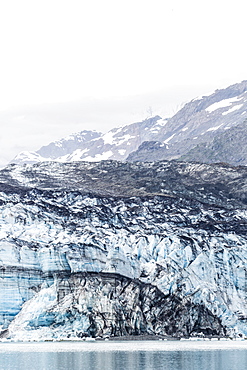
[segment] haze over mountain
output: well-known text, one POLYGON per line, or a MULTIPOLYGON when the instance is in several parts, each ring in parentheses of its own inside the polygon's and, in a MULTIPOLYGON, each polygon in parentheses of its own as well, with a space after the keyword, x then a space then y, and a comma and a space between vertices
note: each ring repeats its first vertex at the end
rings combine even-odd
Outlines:
POLYGON ((80 160, 84 161, 115 160, 140 161, 154 161, 168 159, 199 160, 203 162, 226 161, 232 164, 247 164, 246 148, 247 144, 246 138, 247 98, 247 81, 232 85, 225 89, 217 90, 211 95, 195 98, 181 109, 171 118, 151 117, 143 121, 116 128, 104 134, 94 131, 83 131, 40 148, 37 152, 22 152, 14 158, 13 163, 35 163, 46 161, 72 162, 80 160))

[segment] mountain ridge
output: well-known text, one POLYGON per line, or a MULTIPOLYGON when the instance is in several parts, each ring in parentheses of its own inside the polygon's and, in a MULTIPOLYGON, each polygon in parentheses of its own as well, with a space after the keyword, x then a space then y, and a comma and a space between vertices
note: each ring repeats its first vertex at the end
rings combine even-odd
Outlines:
MULTIPOLYGON (((127 159, 131 161, 145 160, 182 159, 187 159, 186 154, 198 145, 205 143, 210 143, 219 132, 223 133, 226 130, 233 129, 235 126, 243 124, 247 116, 247 81, 244 81, 239 84, 232 85, 225 89, 217 90, 213 94, 199 98, 194 99, 188 103, 178 112, 174 116, 168 120, 169 131, 164 138, 169 141, 168 146, 163 147, 162 135, 162 131, 157 139, 156 149, 152 147, 152 143, 146 142, 144 149, 141 145, 136 151, 131 153, 127 159), (148 149, 151 144, 151 150, 148 149)), ((236 164, 239 159, 237 155, 238 148, 236 145, 235 152, 235 158, 229 158, 229 163, 236 164)), ((205 157, 202 161, 211 162, 210 159, 205 157)), ((241 162, 245 165, 247 164, 247 157, 241 162)), ((197 157, 188 157, 192 160, 197 160, 197 157)), ((225 161, 219 158, 218 161, 225 161)))
MULTIPOLYGON (((50 160, 65 162, 69 162, 81 160, 89 162, 103 160, 152 161, 178 159, 187 160, 187 153, 201 145, 208 145, 227 130, 234 132, 234 127, 241 125, 247 118, 247 80, 240 83, 232 85, 224 89, 216 90, 213 94, 197 98, 184 105, 173 117, 164 119, 158 116, 148 118, 141 122, 134 123, 121 127, 115 128, 104 134, 90 131, 84 131, 41 148, 36 152, 31 153, 27 152, 20 153, 12 162, 17 163, 35 163, 50 160)), ((246 153, 238 153, 239 149, 236 142, 235 151, 228 158, 228 162, 234 164, 241 163, 247 165, 246 153)), ((204 150, 204 158, 200 157, 200 161, 211 162, 209 154, 204 150)), ((188 154, 188 160, 194 160, 193 154, 188 154)), ((226 161, 223 157, 219 157, 216 161, 226 161)), ((224 151, 227 151, 227 143, 224 143, 224 151)), ((246 139, 243 144, 247 146, 246 139)))

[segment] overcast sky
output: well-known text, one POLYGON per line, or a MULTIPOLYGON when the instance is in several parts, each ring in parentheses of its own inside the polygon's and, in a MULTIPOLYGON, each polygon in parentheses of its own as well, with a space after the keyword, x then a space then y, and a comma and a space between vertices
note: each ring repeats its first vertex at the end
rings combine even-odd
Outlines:
POLYGON ((152 112, 166 117, 173 114, 186 102, 196 97, 247 79, 246 22, 246 2, 242 0, 229 1, 217 0, 139 0, 9 0, 0 2, 0 122, 1 126, 0 145, 0 165, 4 165, 21 150, 36 150, 43 145, 72 133, 86 129, 106 131, 114 127, 146 118, 152 112))

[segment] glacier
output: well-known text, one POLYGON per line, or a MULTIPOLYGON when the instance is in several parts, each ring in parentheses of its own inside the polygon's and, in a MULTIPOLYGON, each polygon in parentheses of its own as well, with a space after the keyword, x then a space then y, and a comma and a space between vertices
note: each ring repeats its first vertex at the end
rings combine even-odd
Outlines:
POLYGON ((64 163, 49 162, 21 166, 13 164, 0 171, 0 325, 1 337, 16 340, 47 340, 90 337, 101 338, 118 336, 151 335, 182 337, 202 334, 206 336, 247 336, 247 244, 246 236, 247 202, 247 168, 218 164, 211 165, 170 161, 143 163, 126 163, 114 161, 64 163))

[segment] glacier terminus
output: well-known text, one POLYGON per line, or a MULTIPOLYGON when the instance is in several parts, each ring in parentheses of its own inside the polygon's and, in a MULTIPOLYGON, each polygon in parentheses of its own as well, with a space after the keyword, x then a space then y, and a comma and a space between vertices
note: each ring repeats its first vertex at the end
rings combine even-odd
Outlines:
POLYGON ((247 210, 247 167, 241 166, 235 167, 224 163, 206 164, 173 161, 145 162, 121 162, 112 160, 97 162, 73 162, 69 163, 47 162, 20 165, 12 163, 0 171, 0 327, 1 337, 16 340, 34 340, 80 338, 87 337, 99 338, 144 335, 156 335, 164 337, 187 337, 195 335, 241 337, 247 336, 247 240, 246 232, 247 210))

